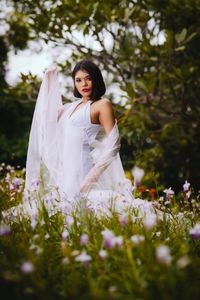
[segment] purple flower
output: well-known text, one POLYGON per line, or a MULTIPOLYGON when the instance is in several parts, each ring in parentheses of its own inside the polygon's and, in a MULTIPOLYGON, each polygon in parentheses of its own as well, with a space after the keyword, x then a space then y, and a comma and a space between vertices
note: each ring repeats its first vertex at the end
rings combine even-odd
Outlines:
POLYGON ((115 245, 115 239, 114 241, 115 236, 113 232, 111 230, 105 229, 107 230, 104 230, 101 232, 103 237, 104 246, 107 248, 112 249, 115 245))
POLYGON ((115 244, 116 246, 117 244, 118 248, 121 248, 123 244, 123 238, 121 236, 117 236, 117 238, 112 231, 107 229, 101 232, 102 233, 104 246, 105 247, 109 249, 111 249, 115 247, 115 244))
POLYGON ((128 214, 123 214, 120 218, 120 223, 122 227, 125 227, 127 223, 128 218, 127 215, 128 214))
POLYGON ((10 226, 5 224, 1 224, 3 225, 0 225, 0 236, 7 236, 11 231, 10 226))
POLYGON ((34 266, 31 262, 28 261, 24 262, 21 266, 21 271, 24 273, 30 273, 34 271, 34 266))
POLYGON ((36 191, 40 190, 39 189, 40 181, 37 177, 35 180, 34 178, 31 182, 31 186, 30 190, 31 192, 36 191))
POLYGON ((200 223, 199 223, 195 224, 195 226, 190 230, 190 234, 194 240, 196 240, 200 238, 200 223))
POLYGON ((81 234, 80 241, 81 246, 82 245, 86 245, 88 243, 89 237, 87 234, 83 234, 82 236, 81 234))
POLYGON ((186 180, 184 184, 183 185, 183 190, 184 192, 188 192, 190 187, 190 183, 186 180))
POLYGON ((85 250, 83 250, 80 255, 78 255, 75 259, 76 261, 83 262, 81 263, 85 266, 87 266, 89 261, 91 260, 91 256, 87 254, 85 250))
POLYGON ((66 230, 62 232, 62 240, 65 240, 63 241, 67 240, 67 239, 69 235, 68 231, 66 230))

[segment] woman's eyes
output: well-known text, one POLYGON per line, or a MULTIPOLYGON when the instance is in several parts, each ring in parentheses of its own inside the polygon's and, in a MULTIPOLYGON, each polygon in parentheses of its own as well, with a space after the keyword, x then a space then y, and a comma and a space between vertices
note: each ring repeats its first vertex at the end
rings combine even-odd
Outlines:
MULTIPOLYGON (((81 80, 80 79, 76 79, 76 82, 80 82, 81 80)), ((88 77, 88 78, 85 79, 91 81, 91 80, 92 79, 88 77)))

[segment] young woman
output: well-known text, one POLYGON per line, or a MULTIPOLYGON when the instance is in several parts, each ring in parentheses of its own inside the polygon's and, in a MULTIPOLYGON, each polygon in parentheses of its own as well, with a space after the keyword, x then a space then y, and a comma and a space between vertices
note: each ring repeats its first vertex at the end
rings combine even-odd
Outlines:
POLYGON ((126 178, 119 154, 120 146, 120 140, 117 122, 114 115, 111 101, 103 96, 106 90, 104 81, 100 70, 97 65, 90 60, 82 60, 76 64, 72 72, 72 76, 74 84, 74 96, 79 99, 73 102, 63 105, 62 103, 56 68, 49 68, 45 73, 36 104, 31 129, 27 157, 25 191, 33 190, 34 183, 40 181, 43 193, 48 193, 51 188, 56 188, 63 203, 74 204, 79 199, 84 197, 87 198, 93 210, 104 207, 107 212, 109 200, 113 201, 115 205, 119 210, 127 205, 138 205, 133 198, 132 193, 133 187, 130 180, 126 178))

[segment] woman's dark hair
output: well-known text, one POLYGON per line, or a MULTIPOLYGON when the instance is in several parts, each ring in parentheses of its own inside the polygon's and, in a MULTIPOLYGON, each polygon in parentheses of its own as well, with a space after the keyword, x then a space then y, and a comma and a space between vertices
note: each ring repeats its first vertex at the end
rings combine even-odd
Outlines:
POLYGON ((106 89, 105 85, 101 72, 99 68, 95 63, 88 59, 84 59, 76 64, 72 72, 72 76, 74 83, 74 89, 73 93, 75 97, 80 98, 82 98, 82 96, 78 91, 75 86, 75 76, 76 74, 79 70, 86 71, 90 76, 93 84, 91 97, 90 97, 92 101, 96 101, 100 99, 105 93, 106 89))

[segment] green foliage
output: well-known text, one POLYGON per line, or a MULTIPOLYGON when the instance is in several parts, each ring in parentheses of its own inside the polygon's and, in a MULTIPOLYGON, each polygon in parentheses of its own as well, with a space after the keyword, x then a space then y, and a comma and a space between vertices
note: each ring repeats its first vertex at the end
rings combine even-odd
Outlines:
MULTIPOLYGON (((92 57, 102 69, 107 72, 105 78, 109 83, 117 83, 123 93, 121 99, 126 101, 126 105, 117 105, 115 109, 122 138, 122 149, 121 153, 125 167, 129 169, 135 164, 144 167, 146 172, 160 174, 160 183, 179 189, 185 179, 190 180, 195 188, 199 188, 199 168, 197 163, 200 159, 199 142, 200 133, 198 124, 200 115, 199 102, 199 64, 200 54, 198 47, 200 40, 200 4, 198 0, 192 0, 174 1, 170 0, 162 1, 147 0, 143 1, 86 1, 71 0, 67 1, 8 1, 15 7, 15 12, 10 14, 7 19, 10 29, 4 39, 8 44, 16 49, 25 49, 28 40, 41 38, 47 43, 51 41, 58 43, 73 50, 71 58, 60 66, 65 75, 70 75, 72 67, 79 59, 92 57), (82 32, 84 36, 91 35, 98 46, 98 50, 91 45, 83 43, 72 36, 75 30, 82 32), (110 44, 105 43, 109 40, 110 44)), ((13 95, 15 100, 20 100, 18 95, 13 95)), ((112 99, 115 95, 111 93, 108 97, 112 99)), ((11 143, 17 143, 14 138, 11 143)))

